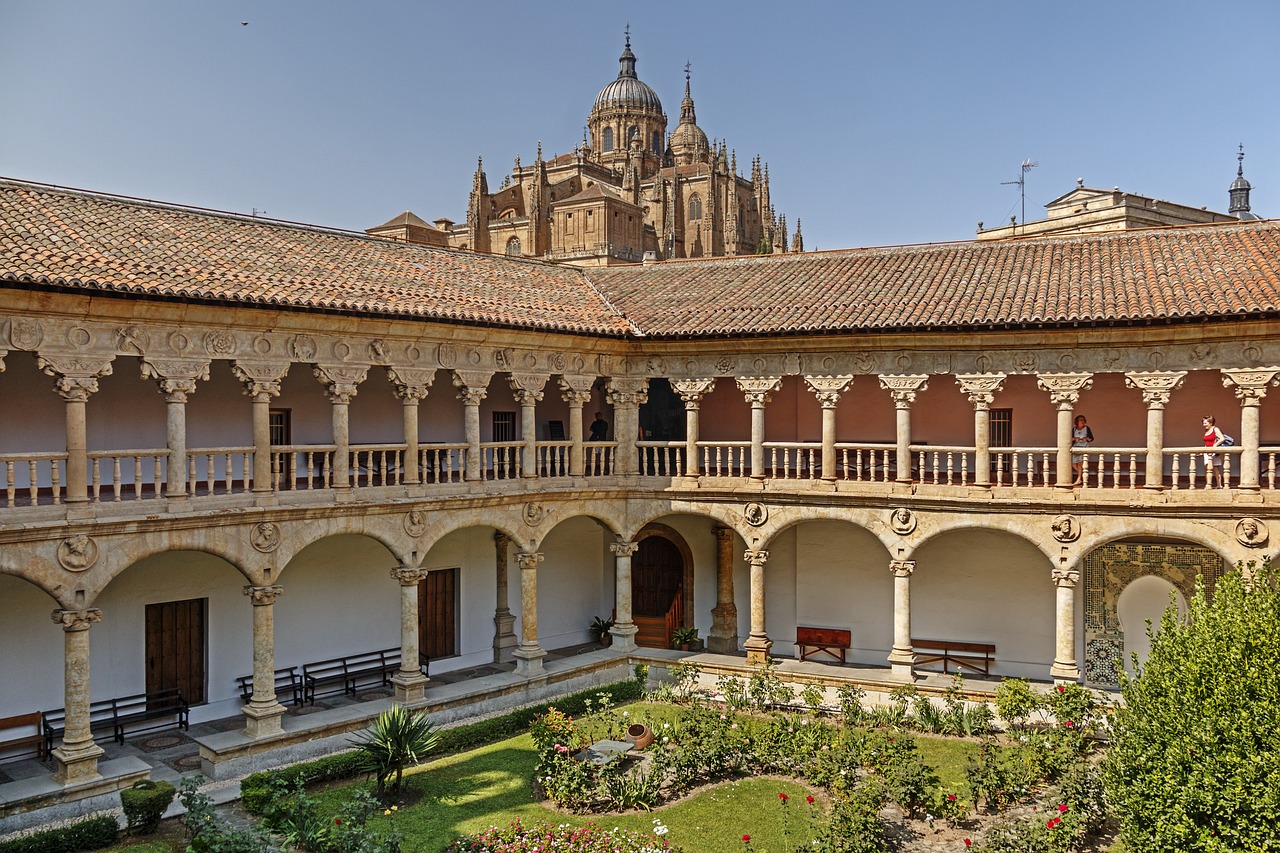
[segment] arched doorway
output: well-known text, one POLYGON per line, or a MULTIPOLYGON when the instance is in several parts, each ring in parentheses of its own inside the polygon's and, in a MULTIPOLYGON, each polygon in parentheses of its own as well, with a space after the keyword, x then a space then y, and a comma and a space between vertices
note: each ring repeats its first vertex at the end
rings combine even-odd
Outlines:
POLYGON ((691 567, 691 561, 687 561, 688 547, 675 531, 655 525, 658 529, 642 531, 637 550, 632 560, 632 599, 633 619, 638 629, 636 641, 639 646, 654 648, 670 648, 674 629, 685 624, 685 611, 691 606, 686 599, 685 571, 691 567))
POLYGON ((1147 635, 1147 625, 1149 621, 1157 634, 1165 611, 1170 605, 1171 597, 1180 615, 1185 614, 1187 607, 1185 597, 1173 584, 1161 577, 1148 575, 1136 579, 1127 585, 1117 599, 1116 609, 1124 641, 1123 665, 1126 672, 1132 679, 1136 674, 1133 663, 1133 655, 1137 656, 1140 665, 1145 663, 1150 652, 1151 640, 1147 635))

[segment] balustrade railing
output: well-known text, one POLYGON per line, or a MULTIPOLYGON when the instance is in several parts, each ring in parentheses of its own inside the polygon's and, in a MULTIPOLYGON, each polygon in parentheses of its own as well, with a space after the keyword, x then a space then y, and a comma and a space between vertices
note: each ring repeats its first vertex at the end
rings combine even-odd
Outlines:
POLYGON ((406 444, 393 444, 377 445, 350 445, 349 481, 352 488, 399 485, 403 479, 403 458, 406 448, 406 444))
POLYGON ((993 471, 992 482, 995 487, 1047 487, 1054 485, 1057 448, 1032 448, 996 447, 990 449, 991 462, 993 471))
POLYGON ((536 443, 538 472, 540 477, 565 477, 569 475, 569 458, 573 443, 569 441, 544 441, 536 443))
POLYGON ((896 469, 896 445, 884 443, 856 443, 838 442, 835 446, 837 461, 837 478, 848 481, 861 482, 889 482, 893 480, 896 469))
POLYGON ((638 441, 637 448, 639 453, 640 475, 645 476, 657 476, 670 477, 683 476, 685 469, 685 456, 686 446, 684 442, 666 441, 638 441))
POLYGON ((821 476, 821 444, 809 442, 765 442, 764 446, 768 475, 775 479, 815 479, 821 476))
POLYGON ((962 446, 912 445, 910 450, 915 460, 915 477, 921 484, 965 486, 971 483, 970 471, 975 448, 962 446))
POLYGON ((331 487, 332 457, 336 449, 334 445, 283 445, 272 447, 272 487, 276 491, 327 489, 331 487))
POLYGON ((702 456, 701 465, 701 472, 704 476, 723 477, 742 477, 750 475, 750 463, 751 441, 719 441, 715 442, 699 441, 697 445, 702 456))
POLYGON ((461 483, 464 478, 468 445, 464 443, 434 443, 420 445, 421 483, 461 483))
POLYGON ((168 451, 164 449, 140 449, 133 450, 92 451, 87 454, 89 469, 89 500, 96 502, 119 502, 127 498, 133 500, 149 499, 163 496, 168 451))
POLYGON ((589 442, 584 445, 584 473, 588 476, 602 476, 611 475, 614 471, 614 464, 617 448, 617 442, 589 442))
POLYGON ((194 449, 188 450, 187 493, 192 496, 237 493, 252 489, 252 480, 254 447, 224 447, 194 449))
POLYGON ((42 503, 61 504, 63 499, 62 486, 67 456, 66 452, 0 454, 0 465, 4 466, 5 502, 6 507, 33 506, 42 503))
POLYGON ((521 454, 524 446, 524 442, 512 441, 510 442, 488 442, 480 444, 481 462, 481 480, 503 480, 521 477, 521 454))
MULTIPOLYGON (((1212 452, 1208 454, 1203 446, 1195 447, 1165 448, 1164 455, 1170 471, 1169 486, 1170 490, 1191 490, 1228 487, 1233 483, 1233 470, 1238 471, 1242 447, 1214 447, 1212 452), (1220 469, 1222 482, 1210 484, 1210 475, 1215 467, 1220 469)), ((1275 453, 1271 455, 1273 466, 1275 453)))

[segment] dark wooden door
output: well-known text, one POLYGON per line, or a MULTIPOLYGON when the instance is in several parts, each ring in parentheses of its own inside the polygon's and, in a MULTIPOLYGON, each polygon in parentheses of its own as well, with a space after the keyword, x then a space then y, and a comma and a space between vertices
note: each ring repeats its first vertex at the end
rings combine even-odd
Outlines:
POLYGON ((207 600, 203 598, 146 605, 145 614, 146 691, 150 693, 173 688, 180 689, 183 697, 192 705, 206 702, 206 624, 207 600))
POLYGON ((430 571, 419 586, 419 634, 420 652, 434 659, 456 655, 456 609, 458 568, 430 571))
POLYGON ((684 573, 685 569, 682 556, 676 545, 668 540, 657 536, 652 536, 642 539, 632 561, 632 596, 633 618, 640 630, 636 638, 637 644, 648 647, 670 648, 672 628, 683 624, 682 599, 684 573))

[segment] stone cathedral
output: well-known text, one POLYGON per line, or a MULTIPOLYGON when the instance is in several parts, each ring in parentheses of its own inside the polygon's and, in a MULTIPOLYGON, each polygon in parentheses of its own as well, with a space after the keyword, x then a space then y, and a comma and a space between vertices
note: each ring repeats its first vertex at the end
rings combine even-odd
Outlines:
POLYGON ((609 266, 664 259, 804 251, 798 218, 793 236, 788 237, 786 217, 777 214, 771 201, 768 168, 758 156, 752 159, 750 179, 740 174, 736 155, 723 140, 713 143, 697 123, 688 67, 678 123, 668 133, 668 117, 655 90, 638 78, 628 32, 617 76, 600 90, 589 113, 583 142, 571 153, 544 159, 540 142, 534 163, 524 166, 519 158, 496 192, 491 193, 482 162, 477 165, 464 223, 442 218, 429 223, 407 210, 368 234, 436 246, 559 261, 581 266, 609 266))

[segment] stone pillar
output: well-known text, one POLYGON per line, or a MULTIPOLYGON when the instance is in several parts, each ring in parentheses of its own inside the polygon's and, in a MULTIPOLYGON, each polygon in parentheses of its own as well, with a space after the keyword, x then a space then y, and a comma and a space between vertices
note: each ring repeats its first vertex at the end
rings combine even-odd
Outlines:
POLYGON ((1163 413, 1172 391, 1182 386, 1186 371, 1169 371, 1165 372, 1126 372, 1126 387, 1140 389, 1147 408, 1147 446, 1145 464, 1145 489, 1164 489, 1163 475, 1163 413))
POLYGON ((974 430, 975 442, 974 485, 988 489, 991 485, 990 472, 990 407, 994 400, 994 396, 1001 391, 1006 374, 1000 373, 991 374, 971 374, 959 375, 955 377, 963 393, 967 396, 974 408, 974 430))
POLYGON ((764 570, 769 554, 766 550, 748 549, 745 553, 745 558, 750 565, 750 585, 751 619, 750 635, 743 646, 747 653, 747 661, 752 664, 762 664, 768 661, 773 642, 767 637, 765 619, 765 579, 764 570))
POLYGON ((911 434, 910 409, 915 400, 917 393, 927 390, 928 375, 880 375, 879 381, 882 388, 890 391, 896 410, 896 466, 897 470, 896 481, 905 484, 912 483, 911 434))
POLYGON ((757 481, 763 481, 765 477, 764 422, 764 408, 771 400, 770 394, 781 388, 781 377, 741 377, 736 380, 739 390, 743 392, 745 400, 751 407, 750 477, 757 481))
POLYGON ((733 550, 735 534, 731 528, 718 526, 714 530, 717 542, 717 600, 712 612, 713 620, 707 643, 708 651, 723 654, 735 654, 738 649, 738 617, 735 600, 734 581, 734 561, 733 550))
POLYGON ((497 531, 494 535, 496 566, 496 578, 495 633, 493 643, 495 663, 508 662, 513 660, 512 653, 517 644, 518 640, 514 633, 515 616, 509 610, 508 551, 511 539, 502 533, 497 531))
POLYGON ((454 370, 453 385, 460 390, 456 397, 464 403, 464 434, 468 446, 464 477, 466 481, 475 482, 480 480, 482 463, 481 452, 479 407, 487 395, 487 387, 492 376, 492 372, 454 370))
POLYGON ((335 446, 331 468, 331 488, 340 491, 350 491, 351 485, 349 427, 349 404, 356 394, 358 386, 367 376, 368 366, 332 366, 316 365, 313 369, 314 375, 324 386, 332 408, 332 442, 335 446))
POLYGON ((1050 671, 1051 677, 1056 681, 1079 681, 1080 673, 1075 656, 1075 592, 1079 579, 1079 570, 1059 567, 1053 570, 1052 575, 1056 588, 1056 648, 1055 659, 1050 671))
POLYGON ((67 461, 66 472, 65 501, 69 504, 88 502, 88 483, 89 485, 86 430, 86 404, 89 397, 98 390, 98 379, 112 373, 111 357, 88 357, 59 353, 40 354, 37 360, 38 367, 46 374, 55 378, 55 390, 65 400, 66 440, 67 461))
POLYGON ((615 472, 625 475, 635 475, 639 473, 639 464, 637 443, 639 430, 638 407, 647 402, 647 377, 610 377, 606 391, 606 401, 614 407, 615 426, 614 430, 617 443, 617 457, 615 461, 615 472))
POLYGON ((524 443, 522 450, 521 475, 524 478, 534 478, 538 476, 536 421, 536 403, 542 400, 544 387, 549 377, 545 375, 517 373, 511 373, 508 380, 513 396, 521 409, 521 437, 524 443))
POLYGON ((1259 412, 1261 401, 1265 396, 1267 385, 1280 386, 1280 366, 1254 369, 1222 369, 1224 387, 1233 388, 1241 406, 1240 444, 1242 451, 1239 457, 1238 489, 1256 492, 1260 489, 1259 446, 1259 412))
POLYGON ((915 657, 911 633, 910 590, 910 579, 916 565, 915 560, 890 560, 890 569, 894 577, 894 626, 893 647, 888 657, 893 675, 911 678, 914 674, 915 657))
POLYGON ((815 395, 822 408, 822 439, 821 462, 822 479, 833 484, 837 478, 836 437, 835 422, 836 408, 841 394, 845 393, 853 381, 853 375, 806 375, 805 380, 811 390, 815 395))
POLYGON ((543 659, 546 654, 538 642, 537 565, 544 560, 544 554, 538 553, 519 552, 516 556, 521 573, 521 616, 522 638, 520 643, 513 653, 516 664, 516 674, 526 677, 532 677, 543 673, 543 659))
POLYGON ((283 593, 282 587, 273 585, 264 586, 248 585, 243 588, 244 594, 249 597, 253 606, 253 692, 250 700, 242 710, 245 721, 244 733, 250 738, 259 739, 282 733, 281 718, 286 712, 286 708, 279 702, 275 691, 274 664, 274 603, 277 597, 283 593))
POLYGON ((1037 378, 1039 387, 1050 394, 1051 401, 1057 410, 1057 444, 1055 474, 1055 488, 1065 491, 1071 490, 1074 479, 1074 473, 1071 462, 1072 450, 1073 409, 1078 402, 1080 393, 1092 386, 1092 373, 1068 373, 1064 374, 1040 374, 1037 378))
POLYGON ((167 462, 165 496, 172 501, 186 500, 188 475, 185 406, 189 395, 195 393, 197 380, 209 380, 209 361, 188 361, 145 358, 141 364, 142 379, 155 379, 167 405, 167 447, 169 452, 167 462))
MULTIPOLYGON (((252 481, 252 490, 259 502, 263 502, 274 493, 270 431, 270 401, 281 394, 281 382, 288 372, 289 364, 273 364, 236 361, 232 366, 233 373, 244 387, 243 393, 252 398, 252 418, 254 450, 252 481)), ((285 473, 289 473, 289 467, 285 465, 285 473)))
POLYGON ((64 690, 65 726, 63 743, 52 751, 55 767, 54 777, 56 782, 64 786, 88 781, 98 778, 98 759, 105 752, 93 739, 90 727, 90 675, 89 628, 102 620, 102 610, 95 608, 80 610, 54 610, 51 615, 54 622, 61 625, 64 631, 64 690))
POLYGON ((406 447, 402 468, 403 474, 401 482, 405 485, 419 485, 422 480, 419 437, 419 408, 421 401, 425 399, 434 380, 435 369, 413 369, 388 366, 385 372, 395 388, 395 396, 402 401, 403 436, 406 447))
POLYGON ((617 540, 609 546, 615 557, 615 603, 616 615, 614 625, 610 631, 615 646, 619 651, 630 652, 636 649, 635 635, 639 632, 633 621, 632 608, 632 556, 638 548, 639 544, 619 536, 617 540))
POLYGON ((700 402, 705 395, 714 389, 715 378, 701 379, 672 380, 671 385, 685 405, 686 417, 686 443, 684 475, 689 476, 700 476, 700 463, 698 443, 700 402))
POLYGON ((403 565, 391 570, 390 576, 399 583, 401 596, 401 667, 391 678, 394 688, 396 701, 402 703, 418 702, 423 700, 428 679, 421 672, 419 637, 419 585, 429 572, 421 567, 403 565))
POLYGON ((568 437, 571 443, 569 458, 569 476, 580 477, 585 474, 583 424, 583 407, 591 399, 591 390, 595 380, 594 376, 559 376, 558 383, 562 391, 562 398, 569 406, 568 437))

